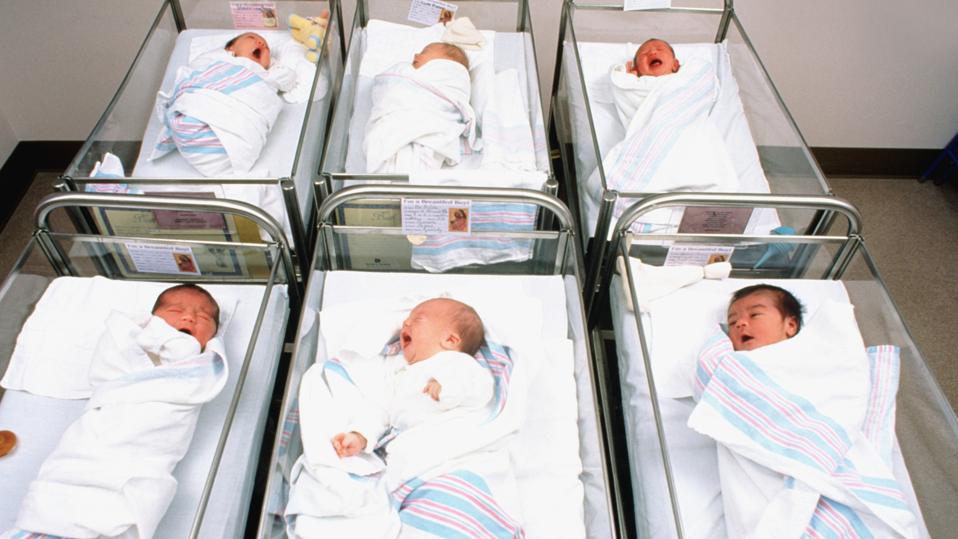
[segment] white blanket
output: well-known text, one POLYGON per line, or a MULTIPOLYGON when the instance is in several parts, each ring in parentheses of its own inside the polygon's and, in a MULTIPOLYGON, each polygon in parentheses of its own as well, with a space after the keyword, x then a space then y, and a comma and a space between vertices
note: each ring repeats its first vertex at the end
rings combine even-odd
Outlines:
POLYGON ((178 71, 176 85, 169 95, 159 92, 157 102, 157 113, 166 127, 159 135, 151 160, 159 158, 175 149, 202 174, 208 177, 250 172, 264 147, 269 133, 283 106, 283 99, 278 95, 279 86, 262 67, 249 59, 231 56, 223 50, 203 55, 178 71))
POLYGON ((806 536, 878 537, 918 537, 920 526, 892 472, 891 451, 894 422, 894 396, 897 390, 897 353, 877 354, 870 360, 857 332, 841 331, 853 317, 851 306, 827 302, 814 314, 796 337, 749 352, 734 352, 728 339, 719 329, 699 355, 696 384, 696 406, 689 419, 689 427, 718 441, 718 459, 728 533, 734 537, 793 537, 806 536))
MULTIPOLYGON (((658 77, 637 77, 614 66, 609 74, 616 111, 626 128, 625 137, 606 154, 602 163, 608 188, 624 192, 705 191, 735 192, 740 190, 740 184, 720 133, 709 117, 718 95, 718 81, 712 64, 697 60, 683 66, 677 73, 658 77)), ((678 225, 683 213, 681 208, 662 210, 645 215, 633 229, 647 232, 678 225)), ((614 214, 620 215, 627 201, 619 201, 614 214)))
POLYGON ((16 526, 23 530, 60 536, 84 538, 104 536, 151 537, 174 496, 177 484, 171 472, 188 450, 202 404, 213 399, 224 387, 228 376, 223 344, 217 337, 211 340, 201 354, 197 340, 177 331, 160 319, 149 315, 127 315, 115 312, 107 319, 107 333, 100 339, 90 371, 90 380, 94 389, 85 413, 65 431, 57 447, 46 460, 24 498, 16 526))
POLYGON ((406 172, 415 170, 440 168, 444 163, 454 165, 459 163, 463 152, 477 151, 477 118, 469 101, 471 89, 468 70, 462 65, 451 60, 435 59, 416 69, 410 63, 399 63, 376 76, 372 92, 373 107, 366 128, 364 143, 367 171, 375 173, 406 172))

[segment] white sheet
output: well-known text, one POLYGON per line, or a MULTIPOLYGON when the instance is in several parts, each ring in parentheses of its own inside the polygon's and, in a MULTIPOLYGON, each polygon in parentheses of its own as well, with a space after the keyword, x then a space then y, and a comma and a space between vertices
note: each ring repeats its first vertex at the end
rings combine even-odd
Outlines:
MULTIPOLYGON (((647 378, 634 316, 624 301, 623 278, 613 276, 611 299, 626 436, 629 451, 630 475, 635 503, 635 513, 639 536, 658 537, 675 537, 674 527, 663 464, 650 403, 647 378)), ((725 319, 728 300, 735 290, 760 281, 741 279, 699 281, 668 296, 651 301, 650 313, 643 315, 643 327, 652 358, 669 358, 669 363, 652 361, 657 388, 683 387, 687 368, 677 369, 673 359, 695 356, 718 322, 725 319)), ((723 511, 715 444, 712 440, 693 431, 685 424, 695 403, 689 398, 668 398, 660 393, 659 403, 685 536, 691 538, 718 538, 727 536, 723 511)), ((826 299, 848 304, 849 297, 841 281, 796 280, 761 280, 788 289, 802 302, 808 312, 814 312, 826 299)), ((918 506, 897 443, 895 474, 914 508, 918 506)))
MULTIPOLYGON (((364 30, 366 37, 362 60, 358 69, 355 98, 350 117, 345 171, 349 173, 366 173, 366 165, 362 147, 365 136, 365 127, 369 116, 373 78, 394 63, 407 61, 427 43, 440 40, 442 29, 437 27, 417 28, 372 19, 364 30)), ((468 51, 472 81, 472 103, 480 120, 489 101, 506 104, 529 103, 528 80, 523 33, 481 31, 486 39, 486 47, 480 51, 468 51), (497 86, 506 86, 511 93, 501 99, 496 98, 497 86), (517 70, 514 78, 496 76, 509 69, 517 70)), ((530 137, 505 138, 503 129, 498 130, 503 143, 513 140, 531 140, 532 144, 524 153, 533 153, 523 163, 532 162, 541 174, 541 183, 545 181, 548 168, 548 159, 544 141, 540 144, 537 134, 542 125, 530 126, 528 118, 539 118, 542 114, 537 110, 530 113, 525 107, 518 119, 524 120, 522 128, 530 133, 530 137)), ((483 166, 483 152, 465 156, 459 165, 443 168, 443 177, 459 179, 458 172, 483 166)))
MULTIPOLYGON (((248 178, 253 179, 273 179, 292 175, 302 127, 309 105, 307 101, 284 104, 271 131, 261 154, 248 178)), ((202 177, 177 151, 154 161, 149 160, 156 139, 163 126, 151 107, 148 122, 137 159, 130 173, 130 177, 155 178, 195 178, 202 177)), ((287 227, 282 197, 278 186, 243 186, 233 187, 208 184, 196 186, 181 184, 165 184, 161 185, 138 186, 149 192, 215 192, 217 196, 242 200, 267 209, 282 224, 287 227)), ((212 40, 223 39, 223 44, 230 37, 237 34, 239 30, 201 29, 188 29, 179 34, 165 71, 160 91, 169 92, 174 85, 176 72, 179 67, 188 64, 194 53, 203 49, 212 40), (193 47, 195 40, 201 47, 193 47)), ((271 43, 271 49, 280 50, 291 38, 288 31, 258 31, 271 43)), ((296 185, 301 212, 305 212, 309 200, 308 185, 296 185)), ((320 100, 329 90, 321 73, 321 81, 313 100, 320 100)))
MULTIPOLYGON (((396 274, 380 274, 340 271, 327 274, 322 309, 363 300, 394 298, 398 296, 431 297, 446 292, 476 308, 484 320, 509 321, 495 327, 499 331, 523 334, 527 338, 539 337, 546 347, 546 365, 532 376, 526 421, 511 445, 510 450, 519 485, 524 529, 528 537, 584 537, 583 488, 579 478, 582 468, 577 420, 578 414, 571 342, 567 341, 568 323, 565 302, 565 285, 561 277, 396 274), (526 322, 512 323, 523 316, 527 312, 526 322)), ((589 507, 605 506, 602 502, 589 507)))
MULTIPOLYGON (((242 535, 247 515, 261 439, 288 316, 288 300, 284 287, 276 287, 270 300, 257 348, 253 357, 211 496, 201 533, 201 537, 237 537, 242 535)), ((263 286, 204 285, 223 304, 236 304, 236 309, 223 337, 229 362, 230 376, 225 390, 202 410, 190 451, 175 469, 174 476, 179 484, 176 496, 159 526, 156 537, 182 538, 188 534, 229 404, 247 348, 264 290, 263 286)), ((18 434, 18 446, 14 452, 0 460, 0 475, 3 479, 5 496, 0 497, 0 530, 12 529, 25 488, 36 475, 40 465, 57 443, 63 430, 83 412, 86 400, 64 400, 37 396, 21 391, 7 390, 0 400, 0 425, 18 434)), ((160 283, 112 281, 97 277, 91 279, 64 277, 65 286, 58 287, 67 298, 86 297, 87 286, 112 287, 109 298, 121 298, 120 308, 149 310, 158 293, 171 285, 160 283)), ((94 333, 101 320, 86 314, 97 311, 101 306, 81 303, 73 303, 75 330, 94 333)))
MULTIPOLYGON (((673 44, 677 57, 684 64, 693 58, 715 64, 720 86, 719 96, 710 117, 721 134, 741 185, 741 192, 767 193, 771 190, 763 172, 739 94, 738 86, 732 73, 726 44, 673 44)), ((586 86, 590 112, 601 157, 625 136, 625 128, 618 119, 608 82, 609 68, 616 63, 623 63, 633 56, 638 44, 580 42, 578 51, 586 86)), ((580 204, 591 237, 595 230, 601 186, 598 176, 591 171, 595 166, 591 144, 578 144, 576 167, 586 165, 590 169, 578 171, 580 178, 587 174, 591 174, 589 182, 579 182, 578 187, 580 204)), ((776 211, 769 209, 760 209, 753 213, 747 231, 763 232, 780 225, 776 211)), ((572 109, 577 130, 586 124, 586 110, 572 109)), ((574 58, 574 51, 565 50, 569 58, 574 58)))

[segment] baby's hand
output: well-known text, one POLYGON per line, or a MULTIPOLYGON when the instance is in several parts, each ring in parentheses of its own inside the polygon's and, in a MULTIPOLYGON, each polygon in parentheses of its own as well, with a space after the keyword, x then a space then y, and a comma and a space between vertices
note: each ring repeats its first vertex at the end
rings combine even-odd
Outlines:
POLYGON ((356 432, 349 432, 335 435, 332 439, 332 445, 337 454, 341 458, 354 456, 366 447, 367 442, 364 436, 356 432))
POLYGON ((628 60, 625 65, 625 69, 627 73, 638 74, 637 69, 636 69, 632 60, 628 60))
POLYGON ((422 392, 429 395, 433 400, 438 401, 440 396, 441 388, 441 384, 434 379, 430 379, 427 383, 422 392))

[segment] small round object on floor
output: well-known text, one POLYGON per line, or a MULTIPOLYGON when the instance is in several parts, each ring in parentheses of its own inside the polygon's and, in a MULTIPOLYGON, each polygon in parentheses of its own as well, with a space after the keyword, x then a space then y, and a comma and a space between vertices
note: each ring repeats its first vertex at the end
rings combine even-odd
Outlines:
POLYGON ((12 431, 4 430, 0 432, 0 458, 11 452, 16 445, 17 441, 16 435, 12 431))

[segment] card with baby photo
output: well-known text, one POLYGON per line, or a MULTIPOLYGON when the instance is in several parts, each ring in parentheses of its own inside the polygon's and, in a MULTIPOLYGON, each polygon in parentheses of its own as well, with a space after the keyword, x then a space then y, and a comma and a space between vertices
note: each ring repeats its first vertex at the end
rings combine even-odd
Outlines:
POLYGON ((455 4, 444 2, 440 0, 413 0, 410 6, 408 17, 409 21, 416 22, 427 25, 432 25, 438 23, 446 23, 450 21, 454 18, 458 8, 455 4))
POLYGON ((234 28, 241 29, 263 29, 278 28, 278 19, 276 2, 272 1, 230 1, 230 7, 234 28))
POLYGON ((409 235, 468 234, 471 230, 471 200, 431 199, 403 199, 402 206, 402 225, 403 233, 409 235))

